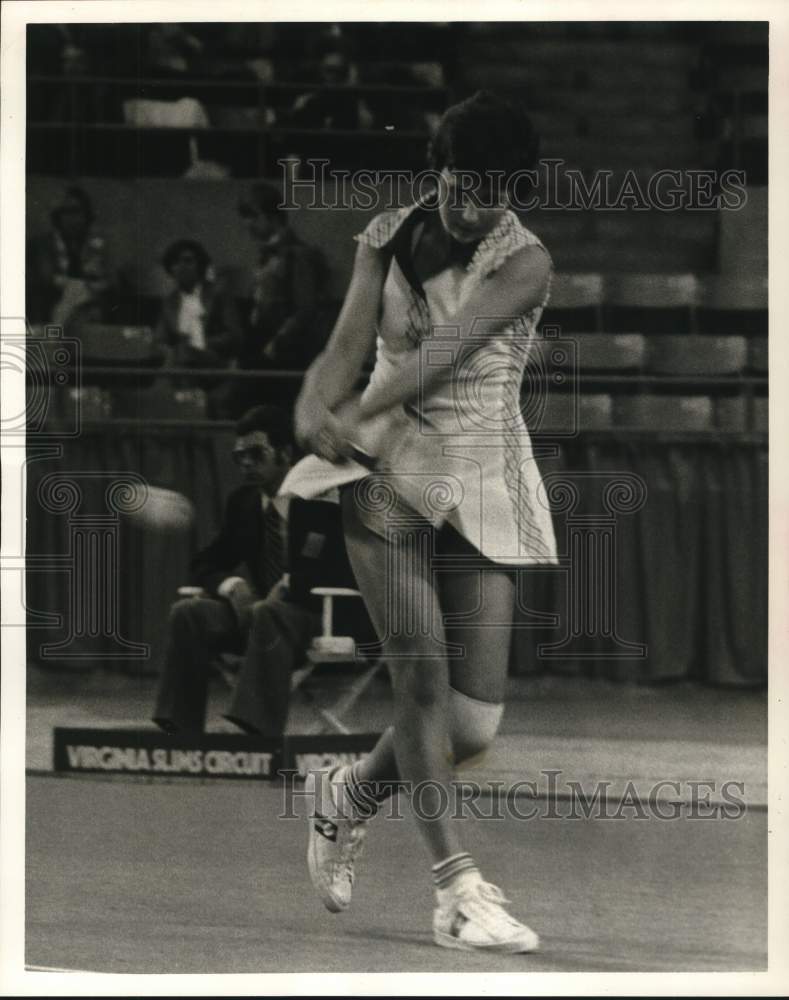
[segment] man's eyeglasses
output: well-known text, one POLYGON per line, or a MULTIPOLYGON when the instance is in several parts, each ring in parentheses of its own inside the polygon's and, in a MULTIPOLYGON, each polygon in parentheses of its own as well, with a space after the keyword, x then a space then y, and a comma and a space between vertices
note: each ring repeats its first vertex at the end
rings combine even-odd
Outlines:
POLYGON ((275 454, 274 450, 261 445, 256 445, 245 448, 237 448, 232 451, 232 458, 237 465, 241 465, 246 461, 258 463, 270 460, 274 458, 275 454))

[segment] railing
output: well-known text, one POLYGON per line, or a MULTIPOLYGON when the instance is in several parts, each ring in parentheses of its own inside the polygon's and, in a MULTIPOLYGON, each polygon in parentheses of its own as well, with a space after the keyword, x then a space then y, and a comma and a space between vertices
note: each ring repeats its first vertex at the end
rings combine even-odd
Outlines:
MULTIPOLYGON (((610 426, 578 427, 578 434, 608 439, 619 437, 665 441, 711 441, 766 442, 767 431, 754 425, 754 400, 766 398, 769 384, 768 376, 743 374, 719 376, 632 374, 607 374, 596 372, 578 372, 561 391, 550 389, 548 395, 566 395, 573 390, 579 393, 608 393, 612 390, 621 395, 636 395, 645 391, 658 390, 667 394, 683 390, 715 399, 737 397, 744 401, 747 427, 734 429, 716 425, 703 429, 654 429, 614 423, 610 426)), ((293 399, 305 373, 300 370, 270 370, 208 369, 145 367, 117 367, 110 365, 81 365, 65 367, 61 371, 70 375, 72 389, 92 388, 107 392, 140 389, 140 382, 149 389, 156 383, 161 389, 163 381, 175 380, 199 389, 200 384, 230 380, 240 383, 276 383, 293 385, 293 399), (108 380, 111 384, 102 386, 99 380, 108 380)), ((195 414, 179 417, 163 417, 147 411, 144 397, 140 402, 140 416, 83 415, 82 425, 140 426, 166 428, 191 428, 199 430, 234 426, 231 420, 211 419, 195 414)), ((41 389, 41 373, 29 372, 28 382, 41 389)), ((552 438, 553 427, 540 432, 548 439, 552 438)), ((557 436, 569 436, 556 430, 557 436)))
MULTIPOLYGON (((292 369, 251 370, 232 368, 140 367, 87 365, 66 367, 60 370, 84 375, 121 377, 131 380, 142 378, 148 380, 153 376, 172 378, 187 378, 192 381, 214 381, 218 378, 244 381, 248 380, 299 381, 305 377, 305 371, 292 369)), ((739 387, 768 388, 768 377, 764 375, 735 374, 722 376, 670 375, 641 373, 625 374, 610 374, 589 371, 576 373, 573 378, 580 383, 603 385, 608 388, 620 387, 643 388, 667 387, 680 388, 717 389, 739 387)))
MULTIPOLYGON (((431 98, 439 112, 452 102, 449 88, 443 85, 361 83, 329 86, 318 83, 283 83, 237 80, 33 76, 28 79, 28 147, 32 173, 41 169, 38 160, 48 168, 56 166, 73 176, 91 171, 90 154, 83 147, 113 137, 156 135, 159 141, 169 136, 169 141, 221 134, 226 141, 247 146, 235 154, 245 176, 271 176, 276 172, 272 155, 287 153, 282 144, 295 140, 310 147, 335 140, 365 144, 386 143, 386 148, 415 146, 415 163, 429 134, 428 128, 388 126, 383 120, 380 127, 350 129, 305 127, 289 120, 291 111, 282 99, 308 93, 397 98, 405 106, 412 97, 414 114, 425 112, 424 99, 431 98), (141 125, 124 122, 123 102, 132 99, 163 100, 188 96, 200 102, 210 124, 160 125, 141 125), (236 123, 211 122, 211 106, 250 112, 251 121, 236 123), (35 143, 46 143, 46 136, 68 135, 68 149, 57 139, 58 157, 49 156, 46 147, 38 157, 35 143), (44 120, 37 100, 48 88, 54 91, 48 113, 56 113, 58 120, 44 120)), ((110 147, 94 156, 98 163, 105 155, 108 163, 115 151, 110 147)), ((299 151, 312 155, 312 148, 299 151)))

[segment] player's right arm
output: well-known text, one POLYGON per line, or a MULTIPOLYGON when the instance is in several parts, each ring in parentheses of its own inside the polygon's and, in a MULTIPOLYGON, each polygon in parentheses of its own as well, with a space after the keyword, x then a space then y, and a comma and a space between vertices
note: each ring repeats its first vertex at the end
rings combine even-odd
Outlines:
POLYGON ((326 347, 309 368, 296 404, 295 427, 297 439, 303 447, 333 462, 339 454, 333 441, 336 437, 336 421, 331 411, 352 392, 372 345, 378 319, 385 272, 385 255, 379 250, 360 243, 357 249, 351 281, 340 313, 326 347))

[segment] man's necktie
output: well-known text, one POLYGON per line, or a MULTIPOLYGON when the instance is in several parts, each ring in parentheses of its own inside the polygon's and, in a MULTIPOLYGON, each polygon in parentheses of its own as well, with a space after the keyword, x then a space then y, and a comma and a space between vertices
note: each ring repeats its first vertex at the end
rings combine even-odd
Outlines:
POLYGON ((273 503, 269 503, 264 515, 264 537, 265 541, 264 562, 264 579, 267 591, 280 580, 285 570, 286 563, 282 530, 282 519, 273 503))

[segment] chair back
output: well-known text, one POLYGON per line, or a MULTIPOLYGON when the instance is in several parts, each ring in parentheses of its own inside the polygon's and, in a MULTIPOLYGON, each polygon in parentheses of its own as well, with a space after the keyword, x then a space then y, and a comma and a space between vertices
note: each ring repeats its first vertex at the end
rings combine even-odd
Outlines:
MULTIPOLYGON (((356 589, 356 583, 346 550, 340 505, 332 502, 294 497, 290 502, 288 517, 288 558, 290 581, 289 589, 295 600, 313 606, 320 611, 320 600, 311 595, 312 589, 318 587, 335 587, 356 589)), ((362 599, 336 601, 334 634, 351 635, 360 642, 375 642, 375 633, 362 599)))

